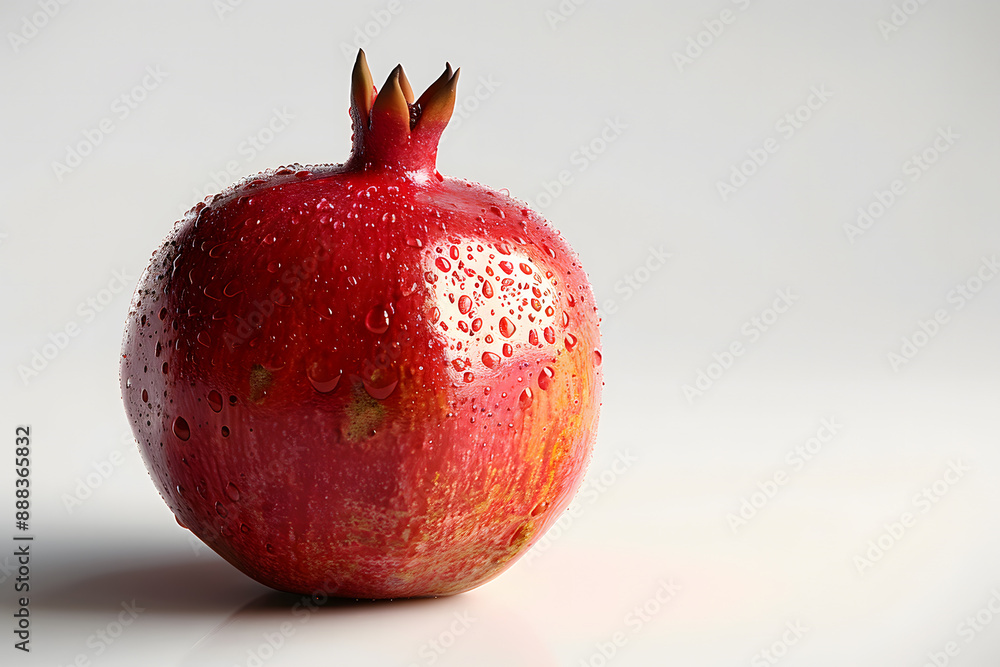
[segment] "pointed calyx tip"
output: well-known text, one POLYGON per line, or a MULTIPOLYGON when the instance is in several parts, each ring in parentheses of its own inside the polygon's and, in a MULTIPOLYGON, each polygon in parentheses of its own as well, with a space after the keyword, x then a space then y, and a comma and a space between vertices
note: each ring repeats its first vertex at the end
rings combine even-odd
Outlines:
POLYGON ((433 168, 436 160, 437 143, 454 110, 459 70, 453 70, 448 62, 444 71, 417 99, 401 65, 397 65, 390 73, 381 89, 376 91, 364 51, 359 49, 352 76, 351 113, 354 124, 354 147, 351 160, 365 165, 394 164, 408 168, 433 168))

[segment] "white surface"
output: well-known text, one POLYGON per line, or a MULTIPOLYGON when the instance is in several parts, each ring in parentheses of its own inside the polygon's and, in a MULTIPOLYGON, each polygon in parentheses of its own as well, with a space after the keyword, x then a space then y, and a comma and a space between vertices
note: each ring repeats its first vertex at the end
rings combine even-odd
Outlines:
MULTIPOLYGON (((551 538, 500 578, 468 594, 434 601, 332 605, 311 613, 294 609, 296 599, 267 591, 190 541, 153 490, 129 434, 116 383, 120 335, 133 282, 172 223, 232 160, 238 176, 290 162, 338 162, 347 157, 349 61, 340 48, 390 3, 242 2, 222 18, 208 1, 67 3, 25 44, 0 46, 2 152, 0 431, 9 453, 16 424, 33 426, 32 654, 13 651, 10 558, 2 558, 2 665, 190 665, 601 665, 600 647, 621 631, 613 665, 765 665, 760 651, 805 632, 780 658, 781 665, 923 665, 953 641, 952 666, 992 666, 1000 657, 1000 621, 987 605, 1000 586, 998 403, 1000 279, 989 282, 961 309, 951 292, 1000 251, 997 203, 999 7, 988 1, 895 2, 919 10, 885 39, 877 22, 891 19, 891 1, 585 2, 552 29, 545 16, 558 2, 439 3, 406 1, 365 48, 379 84, 398 61, 419 89, 435 78, 446 60, 463 67, 458 100, 470 110, 444 137, 440 171, 502 188, 533 203, 565 169, 573 180, 543 211, 579 251, 604 309, 605 401, 589 488, 551 538), (870 229, 850 243, 843 227, 898 177, 906 189, 870 229), (771 136, 779 149, 725 202, 715 184, 771 136), (887 356, 941 308, 948 320, 911 361, 894 371, 887 356), (689 402, 681 390, 737 340, 746 350, 703 395, 689 402), (746 525, 734 532, 726 518, 780 469, 788 480, 746 525), (679 72, 673 56, 726 8, 734 18, 694 62, 679 72), (22 382, 17 370, 70 322, 81 329, 38 376, 22 382), (59 180, 52 167, 106 117, 115 127, 79 166, 59 180), (903 169, 910 156, 932 146, 939 127, 959 136, 916 181, 903 169), (881 559, 859 572, 857 560, 906 511, 915 519, 881 559), (754 341, 742 328, 771 305, 778 290, 790 290, 795 303, 754 341), (785 456, 817 433, 825 418, 838 424, 836 434, 800 470, 785 456), (791 137, 775 123, 807 101, 814 86, 831 95, 791 137), (167 74, 125 118, 113 102, 142 82, 148 66, 167 74), (71 512, 64 500, 102 461, 122 462, 71 512), (624 129, 583 172, 577 149, 600 135, 609 120, 624 129), (255 156, 240 144, 269 125, 275 111, 294 116, 255 156), (132 602, 143 609, 110 645, 98 638, 132 602), (85 303, 118 286, 116 270, 132 281, 91 316, 85 303), (662 269, 643 274, 651 246, 672 254, 662 269), (948 474, 937 503, 915 497, 948 474), (666 604, 654 603, 663 581, 681 587, 666 604), (631 294, 619 283, 626 274, 647 280, 631 294), (640 621, 632 610, 647 603, 659 612, 640 621), (968 468, 959 478, 947 472, 952 461, 968 468)), ((41 5, 19 0, 0 8, 2 32, 19 32, 41 5)), ((12 461, 0 465, 3 526, 12 525, 12 461)))

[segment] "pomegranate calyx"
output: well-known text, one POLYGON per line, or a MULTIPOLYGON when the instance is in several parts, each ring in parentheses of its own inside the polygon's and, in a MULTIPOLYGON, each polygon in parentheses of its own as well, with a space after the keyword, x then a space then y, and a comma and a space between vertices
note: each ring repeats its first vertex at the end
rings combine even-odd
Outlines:
POLYGON ((391 169, 413 174, 421 173, 425 174, 436 171, 436 156, 439 139, 454 110, 459 70, 453 70, 448 62, 440 77, 417 99, 401 65, 395 67, 380 90, 376 90, 363 49, 359 51, 352 76, 351 113, 354 131, 352 151, 348 165, 359 170, 391 169))

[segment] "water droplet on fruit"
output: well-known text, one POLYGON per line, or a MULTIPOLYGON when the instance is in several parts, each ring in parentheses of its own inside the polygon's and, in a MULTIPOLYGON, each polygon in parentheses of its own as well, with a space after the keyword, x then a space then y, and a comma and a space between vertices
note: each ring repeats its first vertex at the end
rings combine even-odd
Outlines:
POLYGON ((577 338, 571 333, 567 333, 565 339, 565 345, 567 350, 572 350, 576 346, 577 342, 577 338))
POLYGON ((229 514, 225 507, 221 502, 216 502, 215 507, 216 511, 219 516, 224 518, 229 514))
POLYGON ((405 240, 408 246, 417 248, 421 248, 423 245, 421 240, 415 237, 410 236, 405 240))
POLYGON ((384 307, 380 305, 372 308, 368 313, 365 319, 365 324, 369 331, 378 334, 384 333, 389 329, 390 316, 390 312, 384 307))
POLYGON ((249 534, 251 531, 250 527, 246 524, 245 523, 241 523, 240 528, 241 533, 245 534, 249 534))
POLYGON ((185 530, 190 530, 176 514, 175 516, 175 520, 178 525, 182 528, 187 529, 185 530))
POLYGON ((599 366, 601 365, 603 360, 602 355, 602 354, 599 350, 595 350, 594 353, 594 360, 595 366, 599 366))
POLYGON ((545 367, 539 374, 537 381, 539 388, 543 390, 547 390, 550 388, 554 374, 554 370, 550 367, 545 367))
POLYGON ((490 352, 484 352, 482 356, 482 361, 485 366, 492 369, 496 367, 500 360, 500 357, 494 353, 490 352))
POLYGON ((148 402, 148 393, 146 389, 143 389, 141 393, 142 402, 144 403, 148 402))
POLYGON ((230 280, 223 289, 221 292, 227 296, 235 296, 243 291, 243 284, 238 280, 230 280))
POLYGON ((545 309, 545 315, 551 318, 554 314, 554 308, 551 306, 547 306, 545 309))
POLYGON ((528 340, 531 345, 538 345, 539 343, 538 337, 536 332, 534 329, 530 329, 528 336, 528 340))
POLYGON ((532 268, 529 264, 525 263, 520 263, 519 267, 522 272, 527 275, 531 275, 533 272, 532 268))
POLYGON ((482 287, 482 292, 484 297, 489 298, 494 297, 494 289, 491 282, 488 280, 484 280, 482 287))
POLYGON ((562 323, 564 327, 569 325, 570 320, 568 312, 564 311, 563 311, 561 319, 562 323))
POLYGON ((167 310, 164 306, 159 312, 158 316, 161 321, 165 320, 167 314, 167 310))
POLYGON ((398 380, 394 380, 383 386, 376 386, 367 379, 363 379, 363 385, 367 393, 373 398, 377 400, 382 400, 390 396, 398 384, 398 380))
POLYGON ((555 342, 556 338, 555 333, 552 327, 545 327, 543 331, 543 335, 546 341, 551 344, 555 342))
POLYGON ((458 301, 458 306, 459 312, 463 314, 467 314, 471 310, 472 306, 472 299, 467 295, 462 295, 458 301))
POLYGON ((206 347, 211 347, 211 337, 206 331, 202 331, 198 334, 197 338, 197 342, 206 347))
POLYGON ((498 265, 505 273, 509 275, 513 272, 513 265, 511 262, 504 260, 506 261, 500 261, 498 265))
POLYGON ((475 379, 474 373, 470 372, 465 372, 463 378, 464 382, 469 383, 473 382, 475 379))
POLYGON ((229 427, 225 426, 221 426, 221 433, 223 437, 227 437, 230 435, 230 431, 229 427))
POLYGON ((208 393, 208 402, 212 410, 217 413, 221 411, 223 406, 223 401, 221 393, 216 390, 213 390, 208 393))
POLYGON ((203 288, 202 292, 206 297, 216 301, 221 301, 222 295, 219 289, 218 285, 213 283, 203 288))
POLYGON ((436 267, 443 272, 447 273, 451 269, 451 265, 449 261, 444 257, 438 257, 435 262, 436 267))
POLYGON ((226 495, 234 502, 238 502, 240 499, 240 493, 238 487, 231 482, 227 484, 226 491, 226 495))
POLYGON ((341 372, 333 373, 322 369, 318 361, 312 365, 306 373, 307 379, 316 391, 320 393, 328 393, 334 391, 338 386, 342 376, 341 372))
POLYGON ((519 397, 519 404, 522 409, 529 407, 532 401, 532 393, 529 388, 525 388, 521 393, 519 397))
POLYGON ((482 328, 483 322, 481 318, 477 318, 471 323, 471 328, 473 332, 477 332, 482 328))
POLYGON ((272 544, 268 543, 266 544, 265 545, 265 550, 269 553, 274 553, 274 548, 272 544))
POLYGON ((184 417, 178 417, 174 420, 172 428, 173 432, 177 438, 183 441, 187 441, 190 437, 190 428, 184 417))
POLYGON ((454 245, 449 248, 449 254, 452 260, 458 260, 460 256, 460 252, 458 248, 454 245))
POLYGON ((530 512, 530 516, 535 517, 545 512, 549 508, 549 503, 544 501, 537 504, 530 512))
POLYGON ((505 343, 502 348, 503 355, 510 358, 513 354, 513 348, 511 344, 505 343))
POLYGON ((506 317, 502 317, 499 324, 499 331, 504 337, 509 338, 515 333, 516 327, 512 321, 506 317))

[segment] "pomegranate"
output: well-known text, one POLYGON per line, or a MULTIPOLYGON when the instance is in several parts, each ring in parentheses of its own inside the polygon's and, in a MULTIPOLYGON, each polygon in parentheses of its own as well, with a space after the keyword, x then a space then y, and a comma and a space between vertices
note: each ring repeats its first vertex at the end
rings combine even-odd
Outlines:
POLYGON ((377 92, 362 51, 354 67, 350 112, 353 123, 353 150, 344 165, 288 166, 254 175, 191 209, 155 252, 134 293, 125 329, 120 378, 124 405, 152 480, 179 522, 238 569, 269 587, 295 593, 374 599, 457 594, 482 584, 511 566, 556 520, 582 482, 596 433, 602 384, 598 318, 591 287, 570 246, 542 217, 508 195, 465 180, 443 177, 436 169, 437 142, 454 109, 458 73, 450 67, 417 99, 399 65, 377 92))

